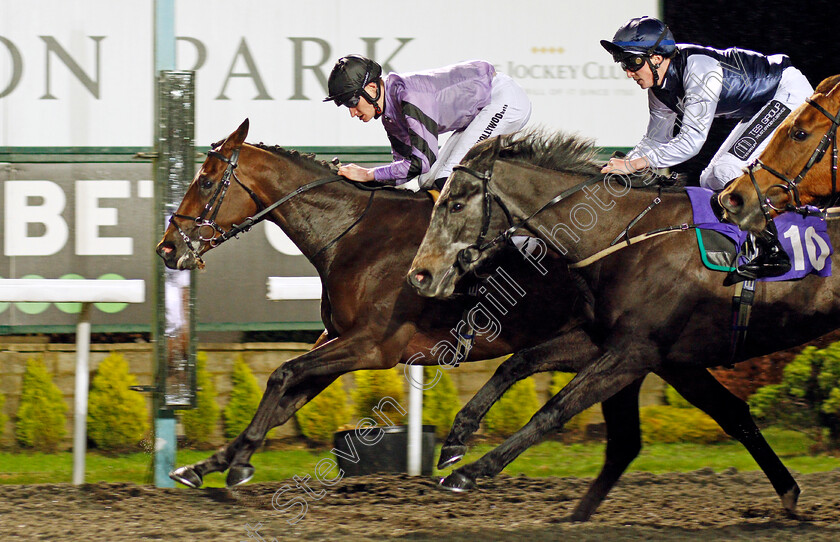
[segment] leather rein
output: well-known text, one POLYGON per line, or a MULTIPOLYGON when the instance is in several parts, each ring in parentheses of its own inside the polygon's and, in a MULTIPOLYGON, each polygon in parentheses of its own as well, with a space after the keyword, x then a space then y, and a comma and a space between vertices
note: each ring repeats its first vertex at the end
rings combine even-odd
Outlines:
MULTIPOLYGON (((512 214, 499 195, 492 191, 489 181, 491 180, 493 171, 492 164, 489 170, 481 172, 463 165, 456 165, 452 171, 462 171, 482 181, 484 208, 481 230, 476 241, 458 252, 457 263, 463 272, 468 271, 468 266, 478 260, 482 252, 501 242, 508 242, 516 230, 527 226, 530 221, 545 210, 585 188, 604 180, 606 176, 595 176, 565 190, 545 203, 527 217, 515 224, 512 214), (495 200, 505 214, 509 227, 487 242, 484 242, 491 221, 492 209, 491 203, 495 200)), ((580 261, 569 264, 569 268, 579 268, 587 266, 614 252, 631 245, 666 233, 687 230, 695 226, 687 223, 662 228, 629 238, 629 229, 662 200, 658 196, 650 205, 634 218, 616 239, 606 248, 580 261)), ((556 247, 549 245, 556 251, 556 247)))

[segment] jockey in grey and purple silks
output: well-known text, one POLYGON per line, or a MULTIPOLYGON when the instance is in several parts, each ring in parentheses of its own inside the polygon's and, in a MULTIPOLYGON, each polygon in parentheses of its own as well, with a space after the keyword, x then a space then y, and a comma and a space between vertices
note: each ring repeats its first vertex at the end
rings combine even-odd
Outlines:
POLYGON ((486 61, 474 60, 425 71, 389 74, 379 79, 379 64, 359 55, 350 55, 339 60, 330 76, 328 87, 330 94, 326 99, 349 108, 351 116, 367 122, 373 119, 381 119, 391 144, 394 162, 374 168, 366 168, 352 164, 342 166, 338 173, 350 179, 363 182, 375 181, 398 186, 416 178, 421 189, 441 188, 452 169, 477 142, 490 137, 512 133, 522 128, 530 118, 531 104, 524 90, 505 74, 497 73, 493 65, 486 61), (439 135, 452 132, 443 147, 439 149, 439 135))
POLYGON ((429 171, 438 158, 438 134, 465 129, 481 110, 490 103, 492 85, 496 72, 492 65, 483 61, 474 61, 429 71, 403 74, 391 73, 385 78, 386 98, 382 122, 391 143, 395 161, 390 164, 373 169, 377 181, 393 181, 398 185, 429 171))

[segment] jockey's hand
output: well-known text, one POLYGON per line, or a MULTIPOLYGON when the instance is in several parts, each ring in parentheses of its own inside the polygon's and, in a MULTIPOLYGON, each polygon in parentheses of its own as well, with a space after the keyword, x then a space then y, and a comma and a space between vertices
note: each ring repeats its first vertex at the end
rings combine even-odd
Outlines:
POLYGON ((646 157, 639 157, 634 159, 620 158, 611 158, 607 164, 601 169, 601 173, 618 173, 620 174, 633 173, 647 167, 648 163, 646 157))
POLYGON ((367 168, 351 163, 352 164, 341 165, 338 170, 338 174, 343 176, 350 180, 361 182, 367 182, 374 181, 374 172, 372 168, 367 168))

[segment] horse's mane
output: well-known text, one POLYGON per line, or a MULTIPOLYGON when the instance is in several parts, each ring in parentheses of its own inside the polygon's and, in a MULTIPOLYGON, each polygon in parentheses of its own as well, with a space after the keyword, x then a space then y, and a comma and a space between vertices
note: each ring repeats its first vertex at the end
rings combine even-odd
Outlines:
MULTIPOLYGON (((327 168, 333 171, 337 171, 337 166, 329 162, 322 160, 317 160, 314 153, 302 153, 296 150, 292 150, 286 149, 278 145, 268 145, 261 142, 259 143, 248 143, 249 145, 272 153, 280 157, 287 157, 298 163, 306 165, 315 165, 327 168)), ((210 148, 214 149, 220 146, 225 140, 221 140, 212 144, 210 148)))
MULTIPOLYGON (((500 145, 499 158, 526 162, 539 167, 553 170, 586 175, 597 174, 600 168, 594 161, 597 151, 593 141, 576 135, 559 132, 550 133, 539 129, 535 129, 508 135, 500 136, 500 145)), ((468 153, 465 160, 478 153, 485 144, 479 144, 468 153)))

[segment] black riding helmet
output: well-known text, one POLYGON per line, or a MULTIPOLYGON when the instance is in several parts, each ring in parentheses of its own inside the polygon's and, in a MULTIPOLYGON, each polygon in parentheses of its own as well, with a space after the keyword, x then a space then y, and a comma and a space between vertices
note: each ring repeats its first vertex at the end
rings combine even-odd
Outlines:
POLYGON ((660 20, 646 16, 631 19, 618 29, 612 41, 600 40, 601 45, 613 56, 614 61, 620 63, 622 68, 633 72, 637 71, 646 63, 650 66, 654 79, 654 86, 658 85, 659 79, 657 71, 659 64, 653 64, 650 59, 651 55, 660 55, 666 58, 670 58, 676 50, 676 44, 673 35, 668 27, 660 20))
POLYGON ((372 97, 363 89, 368 83, 378 81, 381 76, 381 66, 372 60, 360 55, 349 55, 339 59, 332 70, 328 80, 328 90, 329 94, 323 101, 334 101, 338 107, 344 105, 354 108, 362 97, 369 103, 374 106, 376 119, 382 112, 377 103, 381 94, 381 85, 377 84, 376 97, 372 97))

